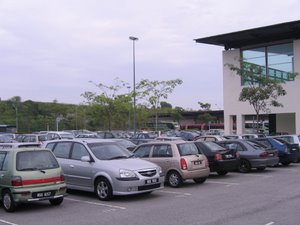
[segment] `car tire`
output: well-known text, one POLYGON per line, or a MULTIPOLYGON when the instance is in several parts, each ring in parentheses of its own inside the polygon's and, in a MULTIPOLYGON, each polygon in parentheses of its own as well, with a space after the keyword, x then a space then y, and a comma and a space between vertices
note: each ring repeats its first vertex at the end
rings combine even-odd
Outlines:
POLYGON ((265 167, 258 167, 257 170, 259 171, 263 171, 267 168, 265 167))
POLYGON ((195 183, 200 184, 204 183, 206 181, 207 177, 203 177, 199 178, 195 178, 193 179, 195 183))
POLYGON ((241 160, 240 161, 240 165, 239 163, 238 171, 242 173, 248 173, 251 169, 251 164, 249 163, 250 162, 244 159, 243 159, 241 160))
POLYGON ((97 181, 95 183, 95 192, 98 198, 103 201, 107 201, 111 199, 112 197, 112 188, 110 183, 107 179, 102 177, 102 178, 97 179, 97 181))
POLYGON ((217 175, 223 176, 227 174, 228 172, 229 171, 221 170, 216 172, 219 174, 217 175))
POLYGON ((282 162, 280 163, 284 166, 288 166, 291 162, 282 162))
POLYGON ((63 197, 59 197, 61 198, 51 199, 49 200, 50 204, 54 206, 56 206, 60 205, 63 201, 64 198, 63 197))
POLYGON ((5 211, 10 212, 14 212, 16 208, 16 204, 14 200, 10 191, 8 190, 4 190, 2 194, 3 208, 4 206, 5 211))
POLYGON ((168 174, 167 179, 167 183, 168 181, 169 186, 174 187, 178 187, 182 185, 183 181, 181 175, 176 171, 170 171, 168 174))

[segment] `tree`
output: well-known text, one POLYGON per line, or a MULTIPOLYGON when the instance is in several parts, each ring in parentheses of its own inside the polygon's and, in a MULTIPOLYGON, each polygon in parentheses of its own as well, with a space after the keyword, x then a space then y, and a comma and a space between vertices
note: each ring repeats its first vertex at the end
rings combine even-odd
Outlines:
POLYGON ((178 79, 166 81, 156 81, 158 80, 151 81, 147 79, 143 79, 136 85, 137 95, 144 99, 146 99, 150 104, 154 110, 155 112, 155 118, 156 130, 157 132, 158 114, 158 109, 160 102, 162 98, 167 99, 168 95, 171 94, 176 86, 182 84, 183 82, 182 80, 178 79))
MULTIPOLYGON (((100 94, 93 92, 88 91, 82 94, 82 95, 87 101, 90 105, 99 105, 101 108, 101 110, 106 118, 108 125, 108 130, 111 130, 113 123, 113 117, 124 118, 128 118, 124 116, 120 116, 117 114, 123 112, 124 108, 129 110, 129 108, 131 105, 131 95, 125 94, 121 94, 119 93, 122 89, 127 87, 129 85, 123 81, 116 78, 114 84, 109 86, 102 83, 97 84, 92 82, 94 85, 100 89, 100 94)), ((120 121, 117 122, 120 123, 120 121)), ((126 113, 127 114, 128 110, 126 113)))
POLYGON ((198 104, 199 104, 201 109, 199 110, 204 111, 210 111, 211 109, 211 104, 207 103, 198 102, 198 104))
MULTIPOLYGON (((285 82, 282 79, 281 81, 275 80, 264 74, 263 67, 245 62, 241 61, 241 67, 237 67, 231 64, 226 64, 232 72, 233 71, 242 78, 242 80, 247 82, 247 86, 243 87, 239 97, 239 101, 247 102, 254 108, 256 115, 256 124, 257 132, 259 132, 259 117, 261 112, 270 113, 270 107, 283 107, 283 105, 278 101, 278 97, 286 95, 286 91, 281 84, 285 82)), ((296 73, 288 73, 288 77, 294 79, 298 74, 296 73)))

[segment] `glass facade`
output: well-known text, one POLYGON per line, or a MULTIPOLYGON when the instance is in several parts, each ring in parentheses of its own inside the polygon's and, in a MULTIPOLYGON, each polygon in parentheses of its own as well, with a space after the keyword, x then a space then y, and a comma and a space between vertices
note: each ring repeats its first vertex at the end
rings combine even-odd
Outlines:
MULTIPOLYGON (((288 74, 293 72, 293 43, 286 43, 284 44, 274 45, 257 48, 242 50, 241 55, 242 53, 243 64, 246 69, 251 69, 255 68, 260 71, 257 74, 266 75, 273 79, 281 81, 289 81, 294 80, 288 74)), ((243 85, 256 82, 250 79, 245 79, 241 81, 243 85)))

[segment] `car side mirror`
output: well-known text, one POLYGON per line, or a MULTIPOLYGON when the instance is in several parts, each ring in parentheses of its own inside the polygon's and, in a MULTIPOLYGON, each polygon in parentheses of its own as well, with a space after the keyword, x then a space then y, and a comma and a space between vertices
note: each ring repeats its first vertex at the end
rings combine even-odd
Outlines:
POLYGON ((90 156, 82 156, 81 159, 81 161, 86 162, 91 162, 91 160, 90 156))

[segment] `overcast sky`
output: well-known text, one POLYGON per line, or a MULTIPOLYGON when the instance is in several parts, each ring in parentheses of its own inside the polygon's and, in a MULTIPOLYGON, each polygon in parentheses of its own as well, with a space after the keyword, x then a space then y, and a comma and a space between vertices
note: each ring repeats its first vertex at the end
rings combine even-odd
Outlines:
POLYGON ((180 106, 186 109, 199 109, 198 101, 211 103, 213 109, 223 109, 222 60, 222 47, 196 43, 194 39, 280 23, 299 20, 300 0, 294 0, 150 0, 0 0, 0 99, 6 100, 14 96, 20 96, 23 101, 28 100, 48 102, 55 100, 61 103, 81 103, 85 100, 80 95, 86 91, 97 91, 96 87, 89 81, 111 85, 116 77, 133 85, 133 72, 132 41, 128 40, 130 35, 140 38, 136 43, 136 83, 142 79, 159 80, 171 80, 179 78, 183 80, 183 84, 177 87, 166 101, 174 106, 180 106))

